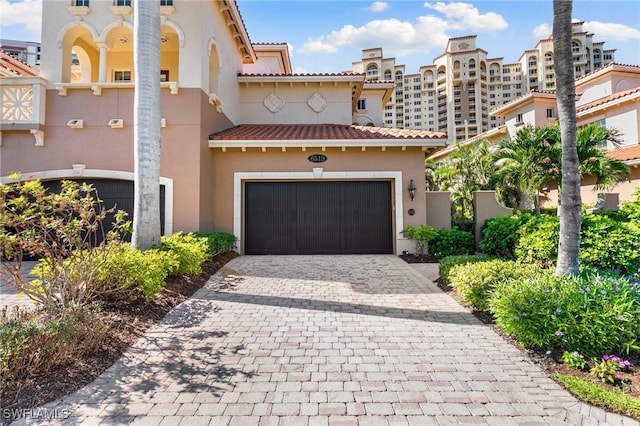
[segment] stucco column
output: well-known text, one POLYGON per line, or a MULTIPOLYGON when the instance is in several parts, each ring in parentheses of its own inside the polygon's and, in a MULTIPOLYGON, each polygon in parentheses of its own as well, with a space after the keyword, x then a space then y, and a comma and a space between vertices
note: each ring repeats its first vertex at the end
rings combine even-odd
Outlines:
POLYGON ((99 51, 99 75, 98 82, 107 82, 107 48, 106 44, 101 42, 102 43, 98 43, 99 51))

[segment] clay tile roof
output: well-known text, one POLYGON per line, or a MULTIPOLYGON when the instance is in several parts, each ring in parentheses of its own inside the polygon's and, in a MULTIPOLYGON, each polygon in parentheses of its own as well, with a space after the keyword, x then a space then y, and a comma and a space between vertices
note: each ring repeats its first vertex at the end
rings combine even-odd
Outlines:
POLYGON ((262 73, 238 73, 238 77, 303 77, 329 77, 360 76, 365 76, 361 73, 347 72, 338 72, 336 73, 302 73, 284 74, 262 73))
POLYGON ((607 103, 624 97, 636 93, 640 93, 640 87, 636 87, 625 91, 618 92, 602 98, 600 98, 592 102, 588 103, 576 108, 576 112, 581 112, 597 106, 602 105, 607 103))
POLYGON ((328 124, 258 125, 244 124, 210 135, 209 140, 315 140, 353 140, 390 139, 404 140, 409 139, 446 139, 446 133, 417 130, 349 125, 328 124))
POLYGON ((0 50, 0 68, 4 69, 10 74, 18 76, 36 76, 40 73, 27 64, 27 63, 12 56, 8 53, 3 50, 0 50))
POLYGON ((640 159, 640 145, 636 145, 628 147, 613 150, 608 152, 607 155, 612 158, 622 161, 627 161, 640 159))

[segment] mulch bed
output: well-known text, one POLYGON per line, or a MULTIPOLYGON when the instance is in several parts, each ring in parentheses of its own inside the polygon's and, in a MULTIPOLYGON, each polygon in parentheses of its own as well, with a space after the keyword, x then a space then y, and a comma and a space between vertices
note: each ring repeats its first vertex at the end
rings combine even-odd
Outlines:
POLYGON ((439 260, 435 257, 431 255, 427 255, 416 253, 407 253, 399 255, 399 257, 408 263, 439 263, 439 260))
POLYGON ((145 303, 144 299, 110 304, 106 304, 99 314, 99 318, 108 328, 108 332, 99 350, 75 361, 74 364, 54 369, 26 382, 18 389, 6 389, 2 386, 2 409, 27 409, 36 407, 69 394, 83 387, 91 382, 107 369, 152 326, 164 318, 169 311, 187 299, 205 284, 211 276, 230 260, 238 256, 235 252, 228 252, 219 255, 203 264, 203 273, 197 276, 168 277, 166 287, 151 301, 145 303))

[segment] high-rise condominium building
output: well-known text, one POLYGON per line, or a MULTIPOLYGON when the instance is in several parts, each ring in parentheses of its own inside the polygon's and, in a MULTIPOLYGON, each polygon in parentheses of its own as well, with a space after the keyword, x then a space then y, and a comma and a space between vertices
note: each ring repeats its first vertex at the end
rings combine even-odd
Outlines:
MULTIPOLYGON (((475 136, 502 124, 502 118, 490 116, 489 112, 496 107, 515 99, 532 90, 542 91, 555 90, 555 74, 553 68, 553 43, 551 38, 541 39, 533 49, 524 51, 516 63, 503 63, 503 57, 491 57, 487 51, 477 47, 475 35, 450 38, 444 52, 435 58, 432 65, 421 66, 418 73, 406 74, 404 65, 395 64, 395 58, 384 58, 382 48, 363 49, 361 61, 352 62, 353 72, 366 73, 366 80, 393 80, 395 84, 394 92, 384 110, 384 126, 447 132, 449 142, 460 141, 475 136)), ((573 27, 573 38, 572 45, 576 79, 614 61, 615 50, 603 49, 604 42, 593 43, 593 34, 583 31, 583 22, 574 22, 573 27)))
POLYGON ((40 63, 40 43, 34 42, 14 40, 4 39, 0 39, 0 50, 4 51, 13 57, 27 64, 32 67, 38 67, 40 63))

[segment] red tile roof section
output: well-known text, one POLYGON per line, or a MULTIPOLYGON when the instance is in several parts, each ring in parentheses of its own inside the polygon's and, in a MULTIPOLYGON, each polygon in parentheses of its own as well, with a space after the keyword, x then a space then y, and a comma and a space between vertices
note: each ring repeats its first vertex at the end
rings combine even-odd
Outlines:
POLYGON ((635 88, 624 91, 618 92, 591 102, 580 106, 576 108, 576 112, 581 112, 597 106, 602 105, 629 95, 640 92, 640 87, 635 88))
POLYGON ((417 130, 362 126, 348 125, 324 124, 292 125, 240 125, 209 136, 209 140, 223 140, 227 141, 236 140, 360 140, 383 139, 396 139, 400 140, 411 139, 446 139, 447 135, 443 133, 417 130))
POLYGON ((607 155, 612 158, 622 161, 628 161, 633 160, 640 159, 640 145, 635 145, 633 146, 627 147, 614 150, 608 152, 607 155))
POLYGON ((238 77, 319 77, 317 76, 326 77, 333 77, 356 76, 365 76, 361 73, 347 72, 340 72, 338 73, 302 73, 284 74, 262 73, 238 73, 238 77))
POLYGON ((36 76, 40 73, 35 69, 34 69, 25 62, 13 57, 8 53, 0 49, 0 67, 1 67, 18 76, 36 76))

